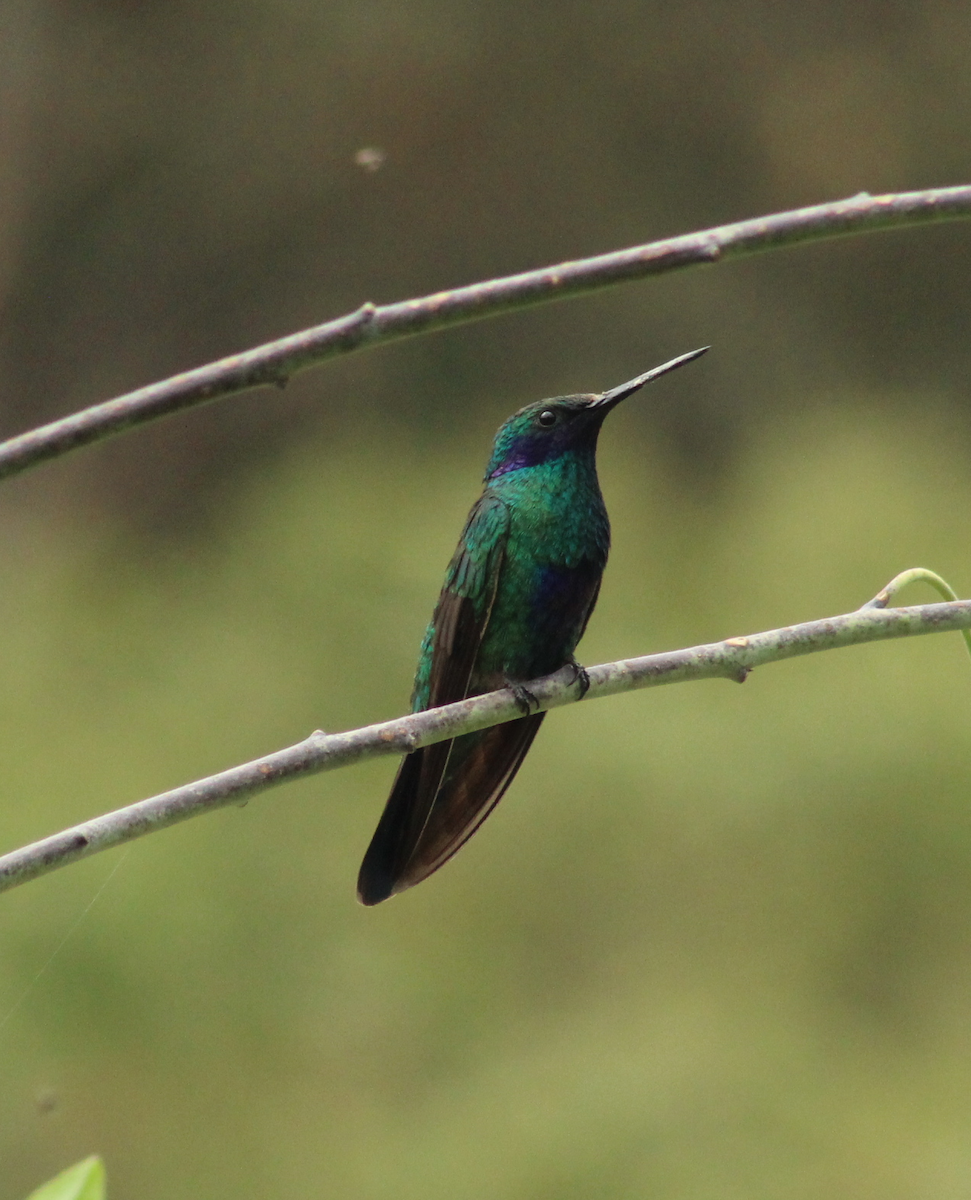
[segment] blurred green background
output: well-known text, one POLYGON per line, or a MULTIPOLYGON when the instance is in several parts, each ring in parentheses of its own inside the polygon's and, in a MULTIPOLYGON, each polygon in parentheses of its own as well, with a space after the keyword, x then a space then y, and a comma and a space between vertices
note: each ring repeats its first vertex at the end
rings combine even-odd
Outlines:
MULTIPOLYGON (((971 680, 957 637, 852 649, 770 667, 738 687, 714 682, 622 696, 553 714, 508 797, 474 842, 431 882, 373 911, 353 902, 353 878, 394 774, 389 761, 318 777, 70 868, 0 899, 0 1196, 16 1198, 88 1152, 105 1155, 113 1197, 579 1200, 589 1198, 965 1200, 971 1186, 971 680)), ((820 245, 634 285, 358 355, 301 376, 283 393, 261 392, 170 420, 4 484, 0 521, 0 719, 5 733, 2 848, 327 729, 349 728, 404 711, 420 636, 500 420, 542 395, 605 388, 707 341, 714 352, 617 412, 601 440, 601 477, 615 528, 613 559, 581 659, 596 663, 855 608, 905 566, 930 565, 968 595, 971 488, 968 309, 969 226, 956 224, 820 245)), ((533 2, 1 0, 0 5, 0 427, 5 433, 354 308, 845 194, 967 182, 971 172, 971 11, 965 3, 533 2), (354 161, 365 147, 383 151, 377 171, 354 161)))

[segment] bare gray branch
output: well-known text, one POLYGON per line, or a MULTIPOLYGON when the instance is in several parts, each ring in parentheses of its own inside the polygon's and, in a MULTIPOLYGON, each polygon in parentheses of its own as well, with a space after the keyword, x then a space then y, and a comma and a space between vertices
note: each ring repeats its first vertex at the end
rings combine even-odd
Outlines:
MULTIPOLYGON (((302 742, 259 759, 103 815, 0 857, 0 891, 7 890, 85 857, 242 799, 294 778, 346 766, 368 758, 404 753, 422 746, 520 717, 521 713, 512 692, 505 689, 442 707, 343 733, 316 732, 302 742)), ((715 678, 743 681, 755 667, 792 657, 874 641, 971 628, 971 599, 896 609, 865 607, 856 612, 691 648, 589 667, 590 687, 585 700, 663 684, 715 678)), ((553 675, 527 685, 542 711, 575 702, 579 699, 574 669, 567 667, 553 675)))
POLYGON ((848 199, 743 221, 581 260, 577 260, 383 306, 366 303, 350 314, 109 400, 0 443, 0 478, 11 476, 44 461, 166 415, 260 386, 283 386, 294 373, 334 357, 370 346, 627 281, 788 245, 885 228, 971 217, 971 185, 871 197, 867 192, 848 199))

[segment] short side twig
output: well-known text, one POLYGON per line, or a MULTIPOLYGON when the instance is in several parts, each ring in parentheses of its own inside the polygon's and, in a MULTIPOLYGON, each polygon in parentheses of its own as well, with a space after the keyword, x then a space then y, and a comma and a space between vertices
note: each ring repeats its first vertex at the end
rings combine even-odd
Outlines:
MULTIPOLYGON (((894 577, 880 592, 863 607, 868 608, 886 608, 894 597, 904 588, 913 583, 923 582, 929 585, 946 600, 953 601, 958 599, 957 594, 941 576, 927 568, 916 567, 908 569, 894 577)), ((962 635, 967 651, 971 657, 971 630, 963 629, 962 635)))
MULTIPOLYGON (((341 767, 369 758, 400 753, 517 718, 522 713, 510 688, 345 733, 327 734, 318 731, 299 744, 101 816, 0 857, 0 892, 90 855, 242 799, 290 779, 341 767)), ((588 667, 587 699, 664 684, 714 678, 743 681, 753 668, 773 661, 867 642, 971 628, 971 599, 898 609, 866 607, 851 613, 681 650, 588 667)), ((579 700, 575 669, 570 664, 555 674, 527 685, 541 712, 579 700)))
POLYGON ((382 306, 368 303, 340 318, 148 386, 25 433, 0 444, 0 478, 162 416, 264 385, 283 385, 296 372, 336 356, 376 344, 627 281, 794 244, 890 227, 971 217, 971 186, 967 185, 872 197, 867 192, 851 198, 739 222, 585 259, 560 264, 382 306))

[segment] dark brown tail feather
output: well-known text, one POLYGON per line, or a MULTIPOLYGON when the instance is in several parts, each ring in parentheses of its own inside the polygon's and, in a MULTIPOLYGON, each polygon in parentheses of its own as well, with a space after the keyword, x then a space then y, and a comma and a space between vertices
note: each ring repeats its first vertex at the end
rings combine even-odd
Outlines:
POLYGON ((403 759, 390 796, 362 864, 358 880, 358 897, 364 905, 373 905, 425 879, 446 862, 471 837, 499 801, 518 770, 546 714, 539 713, 415 751, 403 759))

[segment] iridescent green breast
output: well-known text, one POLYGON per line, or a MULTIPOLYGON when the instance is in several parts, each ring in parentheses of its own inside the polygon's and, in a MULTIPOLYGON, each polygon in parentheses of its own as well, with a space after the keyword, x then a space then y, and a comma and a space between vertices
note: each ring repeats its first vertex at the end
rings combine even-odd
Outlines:
POLYGON ((489 489, 509 507, 509 531, 494 604, 478 657, 475 678, 479 686, 494 685, 498 675, 517 681, 552 672, 569 660, 582 633, 596 597, 609 548, 610 530, 591 455, 570 455, 557 461, 509 473, 493 481, 489 489))

